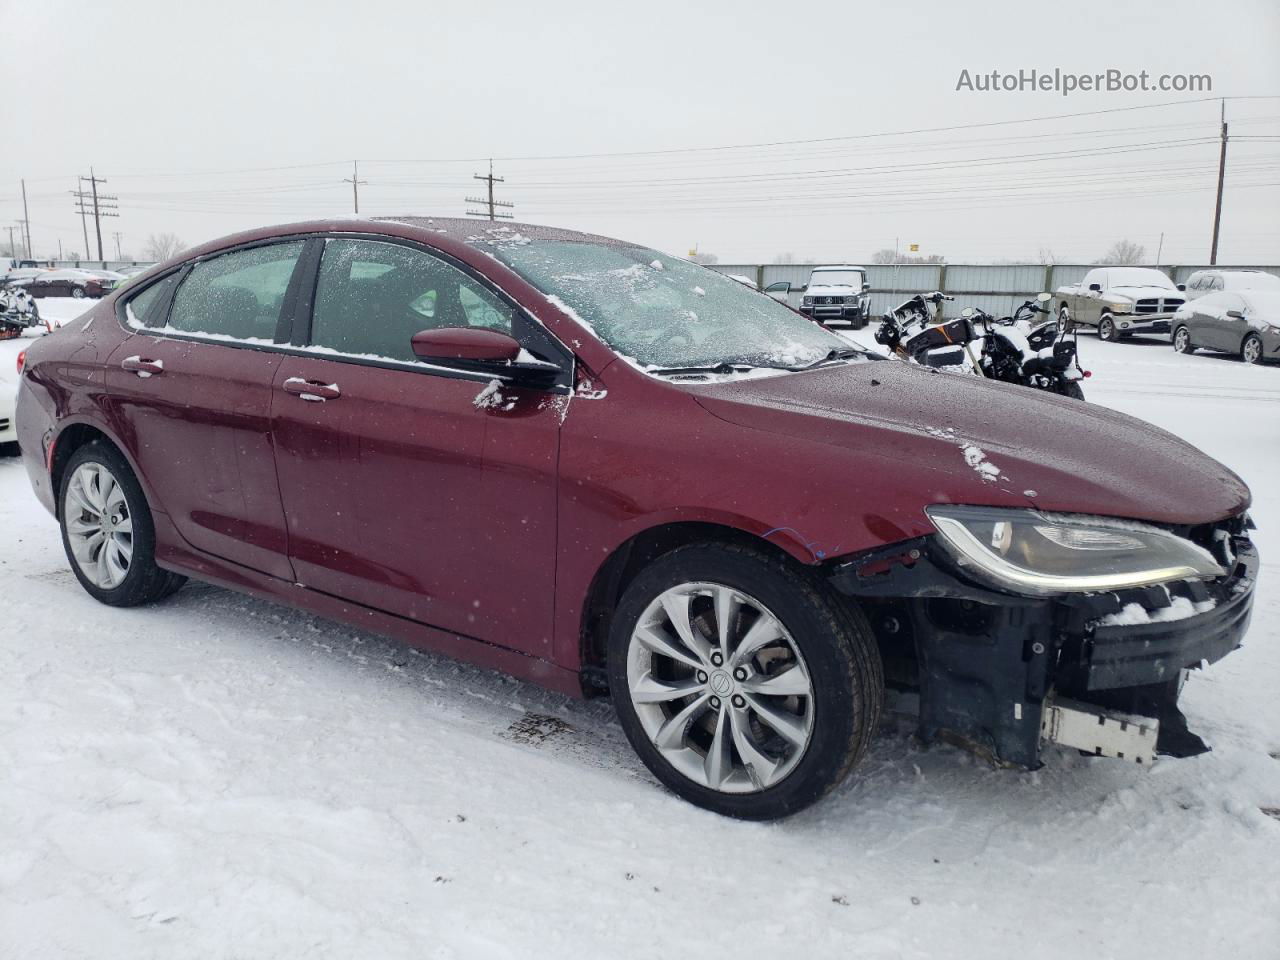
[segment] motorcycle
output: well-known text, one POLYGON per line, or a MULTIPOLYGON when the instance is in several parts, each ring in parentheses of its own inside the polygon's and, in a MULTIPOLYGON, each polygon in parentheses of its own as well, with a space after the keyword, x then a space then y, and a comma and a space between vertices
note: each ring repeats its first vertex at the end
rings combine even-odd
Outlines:
POLYGON ((0 292, 0 339, 11 339, 20 335, 27 329, 41 323, 37 305, 26 290, 20 287, 1 287, 0 292))
POLYGON ((902 359, 957 373, 972 373, 999 381, 1018 384, 1083 400, 1083 392, 1078 381, 1091 375, 1078 366, 1077 333, 1060 332, 1053 321, 1035 321, 1036 314, 1050 314, 1044 306, 1051 298, 1047 292, 1023 303, 1010 317, 996 318, 977 308, 966 308, 957 319, 939 322, 935 315, 942 301, 955 299, 939 292, 914 296, 883 317, 874 338, 902 359))
POLYGON ((1024 302, 1011 316, 998 319, 977 308, 966 308, 961 316, 977 330, 981 329, 982 350, 978 363, 979 372, 990 379, 1032 387, 1075 399, 1085 399, 1079 381, 1091 375, 1080 367, 1078 356, 1078 332, 1062 330, 1055 320, 1036 320, 1036 314, 1047 316, 1051 313, 1043 305, 1051 300, 1049 293, 1042 293, 1034 299, 1024 302))

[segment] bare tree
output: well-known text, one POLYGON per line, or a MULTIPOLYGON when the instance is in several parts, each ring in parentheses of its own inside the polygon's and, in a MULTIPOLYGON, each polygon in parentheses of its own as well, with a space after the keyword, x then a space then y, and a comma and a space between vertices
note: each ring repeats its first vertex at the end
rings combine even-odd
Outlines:
POLYGON ((776 255, 773 262, 776 264, 792 264, 796 263, 796 258, 794 253, 788 251, 776 255))
POLYGON ((945 262, 945 257, 941 255, 913 256, 900 253, 890 248, 883 248, 872 255, 871 262, 875 264, 941 264, 945 262))
POLYGON ((1044 247, 1040 247, 1039 252, 1039 263, 1043 265, 1053 265, 1059 262, 1059 259, 1052 248, 1044 247))
POLYGON ((1106 265, 1130 265, 1142 263, 1145 257, 1145 247, 1126 239, 1117 241, 1097 262, 1106 265))
POLYGON ((166 232, 162 233, 149 235, 144 250, 146 257, 151 260, 160 261, 166 260, 184 248, 185 244, 176 234, 166 232))

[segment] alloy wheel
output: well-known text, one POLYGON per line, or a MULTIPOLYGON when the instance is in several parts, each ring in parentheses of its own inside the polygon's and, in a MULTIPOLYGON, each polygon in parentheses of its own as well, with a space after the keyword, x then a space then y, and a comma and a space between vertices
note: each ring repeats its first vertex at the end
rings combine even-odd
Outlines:
POLYGON ((1189 338, 1189 333, 1185 327, 1179 327, 1175 334, 1174 345, 1177 352, 1182 353, 1187 353, 1190 345, 1189 338))
POLYGON ((1099 326, 1099 338, 1104 341, 1111 341, 1115 339, 1116 332, 1113 320, 1108 316, 1101 319, 1099 326))
POLYGON ((664 591, 649 604, 632 631, 627 658, 628 691, 638 719, 650 741, 671 767, 696 784, 726 793, 756 793, 782 782, 795 768, 809 745, 814 725, 813 685, 802 655, 783 624, 761 602, 742 592, 719 583, 684 583, 664 591))
POLYGON ((128 575, 133 559, 133 521, 123 488, 106 466, 89 460, 77 467, 68 484, 64 506, 66 529, 73 556, 83 575, 96 587, 107 591, 118 587, 128 575))
POLYGON ((1251 364, 1259 362, 1262 354, 1262 344, 1260 340, 1255 337, 1249 337, 1244 344, 1242 352, 1244 361, 1251 364))

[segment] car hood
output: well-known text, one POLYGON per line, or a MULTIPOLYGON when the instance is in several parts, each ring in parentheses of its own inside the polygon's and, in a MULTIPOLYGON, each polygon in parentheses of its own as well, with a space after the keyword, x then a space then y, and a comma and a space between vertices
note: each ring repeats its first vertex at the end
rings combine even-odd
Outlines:
POLYGON ((1095 514, 1177 525, 1213 522, 1246 510, 1251 500, 1247 486, 1230 470, 1186 442, 1144 421, 1098 406, 1023 387, 995 383, 977 377, 936 372, 897 360, 852 363, 791 375, 743 380, 692 389, 697 402, 713 416, 745 427, 844 448, 854 456, 833 455, 828 461, 836 479, 850 470, 891 468, 897 474, 885 480, 901 491, 916 486, 922 505, 950 502, 994 506, 1035 506, 1049 511, 1095 514))
POLYGON ((846 296, 854 293, 861 292, 859 287, 849 284, 812 284, 804 291, 806 295, 842 295, 846 296))
POLYGON ((1180 297, 1184 295, 1179 291, 1159 286, 1145 286, 1115 285, 1108 288, 1103 294, 1108 295, 1118 294, 1127 297, 1135 298, 1142 297, 1180 297))

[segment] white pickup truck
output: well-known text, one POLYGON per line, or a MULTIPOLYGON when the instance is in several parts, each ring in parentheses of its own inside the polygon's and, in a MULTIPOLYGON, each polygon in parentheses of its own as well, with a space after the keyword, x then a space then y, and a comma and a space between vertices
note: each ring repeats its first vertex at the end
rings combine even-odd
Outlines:
POLYGON ((847 323, 857 330, 867 325, 870 299, 870 285, 867 281, 865 269, 860 266, 844 264, 814 267, 805 288, 795 288, 786 280, 767 285, 764 292, 778 300, 798 308, 800 312, 826 325, 837 323, 847 323), (798 304, 791 302, 796 297, 800 298, 798 304))

